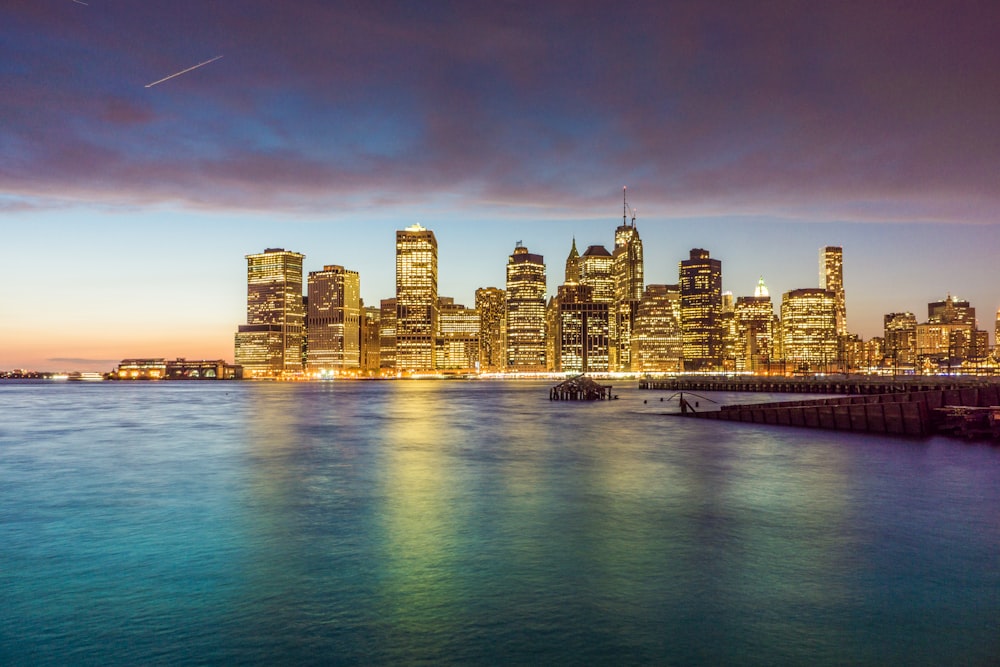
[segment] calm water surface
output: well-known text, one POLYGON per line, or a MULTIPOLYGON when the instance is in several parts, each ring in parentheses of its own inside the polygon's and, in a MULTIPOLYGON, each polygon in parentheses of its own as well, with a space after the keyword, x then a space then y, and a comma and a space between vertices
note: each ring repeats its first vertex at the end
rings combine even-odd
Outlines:
POLYGON ((1000 447, 938 439, 904 440, 795 429, 677 419, 659 414, 677 408, 624 382, 617 401, 584 404, 548 402, 548 383, 411 381, 313 384, 217 383, 0 383, 0 663, 7 665, 120 664, 869 664, 996 664, 1000 651, 1000 447))

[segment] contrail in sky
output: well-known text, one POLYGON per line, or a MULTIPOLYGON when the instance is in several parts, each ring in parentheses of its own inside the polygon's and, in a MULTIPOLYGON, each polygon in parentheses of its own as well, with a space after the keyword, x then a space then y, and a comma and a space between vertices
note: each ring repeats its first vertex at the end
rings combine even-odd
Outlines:
POLYGON ((73 0, 73 2, 86 6, 89 6, 89 4, 80 0, 73 0))
POLYGON ((175 73, 146 85, 145 88, 149 88, 173 78, 201 67, 217 60, 224 56, 220 55, 175 73))

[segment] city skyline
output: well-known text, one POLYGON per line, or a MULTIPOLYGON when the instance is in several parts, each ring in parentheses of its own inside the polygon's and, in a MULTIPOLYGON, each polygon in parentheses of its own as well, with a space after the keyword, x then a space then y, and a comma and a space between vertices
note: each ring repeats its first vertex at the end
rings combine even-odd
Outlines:
POLYGON ((360 7, 304 2, 293 13, 253 1, 225 9, 181 1, 171 4, 14 2, 0 26, 0 77, 5 82, 0 139, 0 223, 7 252, 0 266, 0 369, 106 370, 125 357, 233 358, 232 329, 245 318, 245 256, 275 246, 303 253, 305 273, 338 264, 358 272, 367 307, 394 295, 392 235, 416 223, 435 231, 439 240, 439 293, 472 306, 476 287, 503 287, 506 259, 517 240, 547 260, 551 296, 571 243, 612 247, 625 183, 644 245, 645 284, 674 284, 679 261, 693 248, 706 248, 723 266, 722 289, 748 297, 762 274, 773 295, 815 286, 817 248, 842 246, 849 330, 867 339, 881 334, 884 314, 909 311, 922 318, 926 303, 954 295, 978 307, 979 327, 990 331, 999 300, 1000 153, 994 120, 1000 113, 994 71, 1000 47, 991 34, 1000 12, 994 4, 881 3, 876 7, 743 7, 726 4, 592 3, 581 8, 426 4, 419 13, 393 2, 360 7), (147 89, 145 85, 222 54, 226 57, 147 89))

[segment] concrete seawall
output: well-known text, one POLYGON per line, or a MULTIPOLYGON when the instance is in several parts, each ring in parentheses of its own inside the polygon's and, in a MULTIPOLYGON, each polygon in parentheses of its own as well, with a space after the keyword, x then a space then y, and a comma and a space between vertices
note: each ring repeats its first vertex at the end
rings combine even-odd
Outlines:
POLYGON ((1000 388, 995 385, 978 387, 908 391, 902 393, 861 395, 759 404, 722 406, 718 411, 691 412, 686 415, 696 418, 874 433, 913 436, 926 436, 945 430, 953 432, 953 416, 947 408, 988 408, 1000 406, 1000 388))

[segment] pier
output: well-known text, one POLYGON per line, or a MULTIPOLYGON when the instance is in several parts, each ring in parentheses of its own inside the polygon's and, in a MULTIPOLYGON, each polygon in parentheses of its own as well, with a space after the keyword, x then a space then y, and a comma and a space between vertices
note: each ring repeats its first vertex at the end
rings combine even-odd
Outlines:
POLYGON ((835 394, 854 395, 871 395, 995 386, 999 380, 993 378, 950 376, 945 377, 925 376, 901 376, 889 377, 865 376, 778 377, 686 376, 676 378, 639 380, 639 389, 676 391, 704 391, 835 394))
POLYGON ((977 387, 938 388, 875 394, 843 396, 827 398, 754 404, 726 405, 715 411, 687 412, 684 416, 707 419, 908 436, 949 435, 967 438, 984 437, 1000 438, 1000 386, 991 384, 977 387))

